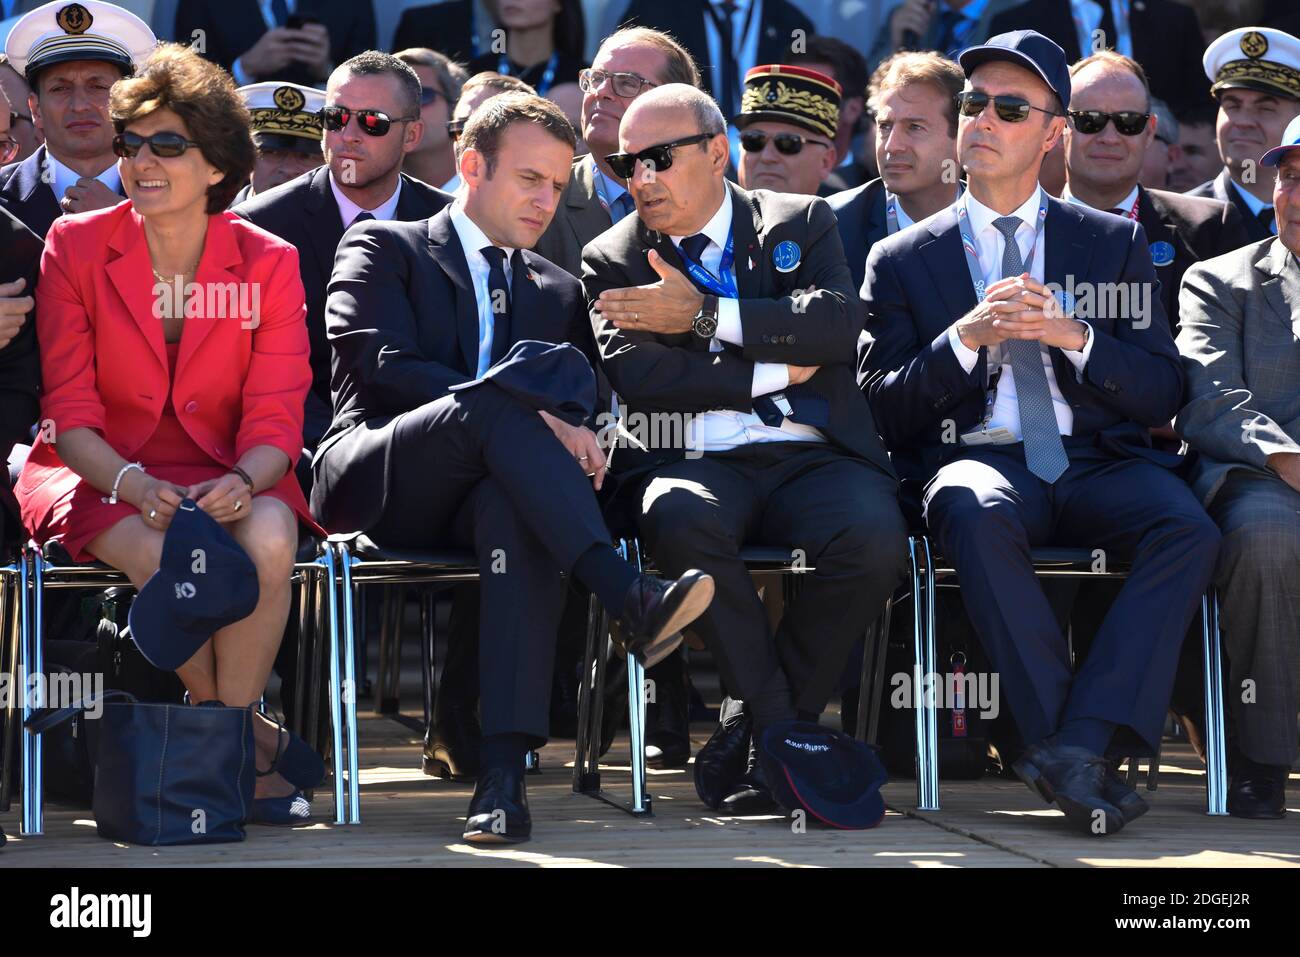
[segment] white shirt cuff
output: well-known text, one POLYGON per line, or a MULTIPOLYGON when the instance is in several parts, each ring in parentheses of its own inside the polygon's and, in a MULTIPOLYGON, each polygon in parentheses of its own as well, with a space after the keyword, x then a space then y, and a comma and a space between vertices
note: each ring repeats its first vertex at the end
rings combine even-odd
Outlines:
POLYGON ((757 397, 781 391, 788 387, 789 383, 788 366, 782 363, 759 362, 754 364, 752 382, 751 397, 757 397))
MULTIPOLYGON (((732 298, 718 297, 718 323, 715 338, 734 345, 743 346, 744 342, 738 300, 732 298)), ((765 393, 755 393, 756 395, 765 393)))
POLYGON ((1078 320, 1088 327, 1088 336, 1085 346, 1082 351, 1070 350, 1061 350, 1074 367, 1077 373, 1082 373, 1086 365, 1095 341, 1095 333, 1090 324, 1083 320, 1078 320))
POLYGON ((969 348, 961 341, 954 324, 948 328, 948 337, 951 348, 965 371, 969 373, 973 371, 979 358, 979 352, 969 348))
POLYGON ((233 63, 231 69, 231 73, 235 81, 237 86, 245 86, 251 84, 253 81, 245 72, 242 66, 242 57, 238 57, 233 63))

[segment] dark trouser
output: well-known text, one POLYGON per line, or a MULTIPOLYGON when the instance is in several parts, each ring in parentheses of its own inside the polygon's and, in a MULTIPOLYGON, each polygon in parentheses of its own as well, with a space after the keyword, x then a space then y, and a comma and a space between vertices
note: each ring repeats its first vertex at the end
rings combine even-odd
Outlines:
POLYGON ((1071 719, 1098 719, 1131 729, 1149 749, 1158 745, 1181 642, 1213 571, 1220 535, 1185 483, 1170 471, 1141 459, 1116 457, 1090 446, 1068 446, 1070 466, 1052 486, 1028 471, 1021 444, 965 449, 960 458, 942 467, 925 490, 925 518, 941 550, 958 572, 963 600, 1026 743, 1038 743, 1071 719), (1107 560, 1131 562, 1131 570, 1077 674, 1071 672, 1066 639, 1029 559, 1031 545, 1100 549, 1107 560))
POLYGON ((639 526, 657 566, 670 577, 696 567, 714 576, 716 591, 710 610, 692 626, 709 646, 729 694, 755 706, 775 689, 788 684, 787 710, 819 713, 826 704, 849 648, 879 613, 903 576, 906 560, 906 527, 898 506, 896 481, 870 464, 823 443, 778 442, 751 445, 673 463, 652 473, 642 493, 639 526), (787 547, 815 571, 806 575, 800 596, 788 605, 775 635, 738 552, 744 544, 787 547))
POLYGON ((594 545, 611 543, 588 478, 533 409, 489 383, 424 404, 395 422, 387 510, 369 534, 378 542, 392 546, 421 547, 453 545, 473 548, 480 564, 480 703, 484 735, 523 732, 540 744, 547 738, 549 697, 557 628, 562 613, 566 574, 580 555, 594 545))
POLYGON ((1231 473, 1209 507, 1224 536, 1215 579, 1221 600, 1221 624, 1229 667, 1225 696, 1232 715, 1237 747, 1249 759, 1262 764, 1292 765, 1297 757, 1297 708, 1300 701, 1300 494, 1276 476, 1239 471, 1231 473))

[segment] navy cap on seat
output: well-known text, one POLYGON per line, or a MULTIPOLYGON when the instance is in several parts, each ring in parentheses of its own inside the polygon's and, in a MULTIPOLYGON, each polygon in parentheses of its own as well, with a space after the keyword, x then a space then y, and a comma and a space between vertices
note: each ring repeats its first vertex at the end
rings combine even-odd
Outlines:
POLYGON ((775 801, 788 811, 803 810, 825 825, 845 829, 867 829, 877 826, 884 817, 885 808, 880 789, 887 780, 886 771, 873 750, 849 735, 810 722, 788 721, 770 725, 759 737, 757 751, 775 801))
POLYGON ((1033 30, 1021 30, 1000 34, 990 38, 986 43, 962 50, 957 60, 968 78, 980 64, 996 61, 1010 62, 1030 70, 1038 75, 1058 97, 1063 111, 1068 109, 1071 95, 1071 81, 1067 59, 1063 49, 1049 38, 1033 30))
POLYGON ((256 567, 246 552, 217 521, 199 508, 193 500, 183 500, 165 534, 159 568, 143 587, 129 609, 130 634, 146 659, 159 669, 172 671, 186 663, 217 630, 251 615, 260 599, 256 567))

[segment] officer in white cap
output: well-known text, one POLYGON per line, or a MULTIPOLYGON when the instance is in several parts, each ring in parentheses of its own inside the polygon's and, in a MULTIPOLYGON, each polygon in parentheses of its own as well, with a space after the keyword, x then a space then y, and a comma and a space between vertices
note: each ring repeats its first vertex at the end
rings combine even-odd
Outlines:
POLYGON ((144 21, 121 7, 99 0, 55 1, 28 12, 12 27, 4 49, 13 68, 24 75, 32 90, 27 106, 45 134, 46 143, 24 161, 0 169, 0 193, 9 209, 42 238, 55 219, 64 212, 81 212, 115 205, 124 199, 111 144, 115 131, 108 112, 109 89, 153 49, 157 39, 144 21))
POLYGON ((321 109, 325 106, 326 91, 285 82, 267 81, 238 88, 251 113, 251 131, 259 154, 249 185, 237 194, 231 205, 236 205, 256 194, 265 192, 323 164, 321 109))
POLYGON ((1207 196, 1236 205, 1245 221, 1251 243, 1276 234, 1273 200, 1274 172, 1259 165, 1263 153, 1279 142, 1289 121, 1300 114, 1300 39, 1283 31, 1262 27, 1245 27, 1222 35, 1207 48, 1202 62, 1212 83, 1211 91, 1219 103, 1216 133, 1218 148, 1225 167, 1218 177, 1188 192, 1194 196, 1207 196))

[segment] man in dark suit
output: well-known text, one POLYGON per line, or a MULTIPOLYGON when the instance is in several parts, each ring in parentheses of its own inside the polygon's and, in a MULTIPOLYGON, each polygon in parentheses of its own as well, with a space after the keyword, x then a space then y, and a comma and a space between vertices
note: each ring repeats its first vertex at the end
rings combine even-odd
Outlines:
POLYGON ((16 218, 0 208, 0 554, 8 556, 8 547, 21 531, 19 512, 9 486, 9 472, 3 465, 14 445, 32 441, 31 429, 39 414, 40 369, 35 324, 32 320, 33 296, 43 244, 41 240, 16 218))
POLYGON ((180 43, 190 43, 201 35, 204 44, 197 51, 231 72, 239 86, 267 80, 288 81, 315 88, 329 76, 334 66, 376 46, 376 26, 371 0, 234 0, 180 0, 176 11, 174 36, 180 43))
POLYGON ((235 207, 232 211, 294 244, 299 250, 299 265, 306 297, 313 381, 304 424, 304 447, 313 450, 331 422, 330 353, 325 330, 326 288, 334 265, 336 249, 346 229, 359 219, 424 220, 451 202, 451 196, 401 173, 402 159, 420 143, 419 80, 410 67, 390 55, 371 51, 343 63, 330 77, 326 92, 326 120, 323 143, 325 165, 235 207), (365 120, 365 111, 376 111, 383 116, 365 120))
POLYGON ((959 155, 967 174, 967 191, 960 205, 875 244, 867 264, 860 379, 900 473, 924 485, 923 512, 928 528, 960 575, 962 600, 993 666, 1027 749, 1014 766, 1022 781, 1061 809, 1072 826, 1090 835, 1112 834, 1146 810, 1145 803, 1110 770, 1104 758, 1112 744, 1154 751, 1159 742, 1179 647, 1213 569, 1219 534, 1173 469, 1179 457, 1151 449, 1148 428, 1167 423, 1181 400, 1184 378, 1159 300, 1151 294, 1156 278, 1139 225, 1052 199, 1037 185, 1042 159, 1061 135, 1071 82, 1062 50, 1037 32, 998 36, 960 55, 968 83, 960 104, 959 155), (1130 560, 1132 570, 1077 674, 1071 670, 1066 639, 1029 561, 1029 547, 1050 544, 1103 550, 1130 560), (1076 317, 1067 317, 1054 292, 1063 287, 1076 317))
POLYGON ((1207 197, 1233 204, 1241 214, 1249 242, 1257 242, 1277 233, 1272 203, 1273 171, 1258 163, 1263 153, 1280 141, 1288 122, 1300 113, 1300 39, 1278 30, 1260 27, 1248 27, 1228 32, 1212 43, 1205 53, 1205 71, 1213 81, 1212 92, 1219 104, 1215 135, 1224 167, 1217 177, 1188 192, 1190 196, 1207 197))
POLYGON ((467 63, 489 48, 493 23, 477 16, 475 8, 477 0, 446 0, 440 2, 410 7, 403 11, 395 33, 392 49, 398 51, 413 48, 426 48, 438 51, 460 63, 467 63))
POLYGON ((24 75, 32 91, 25 105, 44 132, 46 142, 24 160, 0 168, 0 202, 42 239, 59 215, 111 207, 125 199, 112 145, 115 132, 108 110, 108 92, 117 80, 133 71, 135 63, 147 55, 157 42, 146 24, 126 10, 99 0, 88 0, 81 4, 41 6, 16 21, 5 42, 5 53, 14 70, 24 75))
POLYGON ((992 18, 990 35, 1030 28, 1050 38, 1063 48, 1070 63, 1096 52, 1099 40, 1102 46, 1130 56, 1142 65, 1149 79, 1151 92, 1176 111, 1203 101, 1208 91, 1201 64, 1206 45, 1194 7, 1172 0, 1140 0, 1131 4, 1118 4, 1105 0, 1089 0, 1081 5, 1086 12, 1078 19, 1072 14, 1073 4, 1067 0, 1029 0, 992 18))
POLYGON ((616 555, 587 477, 603 485, 606 461, 594 433, 582 424, 594 415, 595 379, 583 349, 592 349, 580 283, 528 249, 552 215, 572 160, 575 134, 558 106, 535 96, 506 93, 472 114, 459 141, 464 198, 425 222, 367 222, 347 232, 329 285, 328 324, 334 359, 335 420, 316 457, 312 509, 330 528, 363 530, 383 545, 412 548, 451 543, 472 546, 481 564, 480 696, 483 725, 479 773, 464 839, 484 843, 526 840, 532 832, 524 785, 524 753, 545 741, 555 639, 568 574, 594 592, 621 623, 620 639, 630 652, 652 661, 680 644, 679 630, 706 608, 713 591, 709 576, 690 571, 671 584, 638 573, 616 555))
MULTIPOLYGON (((730 696, 743 701, 755 733, 782 720, 821 713, 851 645, 881 609, 902 576, 906 529, 898 508, 896 481, 867 407, 853 381, 853 344, 861 319, 830 208, 818 197, 743 190, 724 179, 728 155, 724 118, 709 95, 680 83, 644 93, 624 114, 615 172, 626 177, 638 211, 585 247, 583 277, 603 366, 622 403, 611 473, 617 483, 609 513, 631 517, 659 568, 671 574, 699 566, 717 580, 718 600, 694 628, 712 652, 730 696), (811 570, 774 633, 738 552, 745 543, 789 547, 795 560, 811 570)), ((772 805, 762 773, 748 767, 750 724, 744 720, 725 723, 695 761, 695 781, 702 801, 716 809, 729 797, 772 805)))
POLYGON ((961 89, 964 77, 957 65, 933 52, 903 52, 890 57, 874 72, 868 93, 870 108, 877 120, 876 160, 883 175, 863 185, 827 198, 838 219, 839 230, 855 289, 861 289, 866 260, 872 245, 881 238, 921 220, 949 205, 960 195, 959 169, 956 159, 957 116, 954 98, 961 89))
POLYGON ((787 0, 708 0, 700 4, 665 3, 660 0, 631 0, 618 24, 648 26, 672 35, 684 46, 700 69, 706 85, 727 119, 739 112, 744 74, 755 65, 784 61, 789 52, 793 31, 802 30, 805 37, 815 34, 813 24, 787 0))

